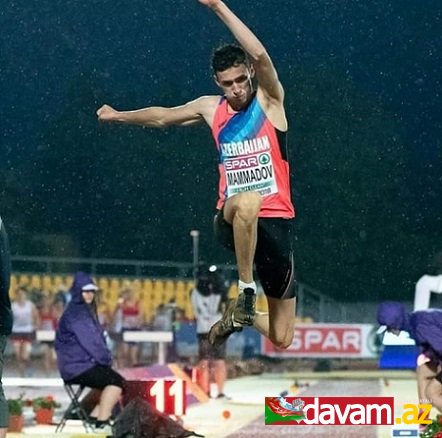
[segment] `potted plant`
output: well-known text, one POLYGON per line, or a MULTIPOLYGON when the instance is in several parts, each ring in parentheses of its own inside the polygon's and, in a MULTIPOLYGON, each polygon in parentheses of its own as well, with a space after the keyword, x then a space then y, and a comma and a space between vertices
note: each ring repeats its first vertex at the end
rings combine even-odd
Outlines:
POLYGON ((23 393, 16 399, 8 399, 7 401, 9 416, 9 421, 8 430, 11 432, 21 432, 23 428, 24 422, 23 412, 23 408, 25 404, 25 400, 23 398, 23 393))
POLYGON ((430 424, 428 424, 426 428, 421 432, 419 436, 422 438, 442 438, 442 415, 440 414, 435 417, 437 418, 432 420, 430 424))
POLYGON ((32 404, 35 415, 35 419, 37 424, 52 424, 53 418, 54 409, 62 406, 57 402, 56 402, 52 396, 45 396, 43 397, 39 397, 32 400, 32 404))

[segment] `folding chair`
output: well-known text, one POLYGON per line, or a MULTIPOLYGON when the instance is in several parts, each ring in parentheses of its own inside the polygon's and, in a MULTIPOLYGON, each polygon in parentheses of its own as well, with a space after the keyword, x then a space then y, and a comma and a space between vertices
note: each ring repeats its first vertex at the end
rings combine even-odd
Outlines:
POLYGON ((70 399, 70 403, 63 415, 62 419, 61 419, 56 428, 56 433, 61 432, 65 426, 68 419, 74 414, 80 419, 86 432, 86 433, 93 432, 93 427, 88 421, 88 416, 81 404, 81 400, 80 398, 83 392, 86 387, 80 385, 70 384, 65 382, 64 385, 66 392, 70 399))

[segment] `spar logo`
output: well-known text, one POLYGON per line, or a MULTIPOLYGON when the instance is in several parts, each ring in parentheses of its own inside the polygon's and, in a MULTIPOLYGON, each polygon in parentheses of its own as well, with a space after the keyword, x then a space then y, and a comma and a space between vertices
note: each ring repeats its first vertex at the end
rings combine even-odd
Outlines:
POLYGON ((394 397, 303 397, 299 398, 295 397, 265 397, 265 424, 270 425, 392 425, 394 416, 394 397))
POLYGON ((265 165, 269 163, 270 161, 270 155, 266 153, 259 155, 259 163, 263 165, 265 165))

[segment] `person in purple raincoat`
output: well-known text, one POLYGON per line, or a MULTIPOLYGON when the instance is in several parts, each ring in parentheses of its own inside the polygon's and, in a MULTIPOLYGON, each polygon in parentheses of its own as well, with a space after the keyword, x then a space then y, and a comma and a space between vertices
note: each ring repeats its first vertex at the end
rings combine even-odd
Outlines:
POLYGON ((442 310, 438 309, 430 309, 411 312, 407 312, 403 304, 399 302, 391 301, 387 301, 382 303, 378 306, 377 313, 377 320, 380 325, 378 330, 378 334, 382 334, 386 331, 399 335, 400 331, 404 331, 408 332, 410 336, 421 349, 421 354, 418 359, 416 373, 417 371, 417 380, 419 400, 420 403, 430 403, 442 413, 442 310))
POLYGON ((55 346, 57 354, 58 367, 62 378, 66 383, 80 384, 88 387, 102 390, 99 402, 90 415, 95 424, 97 430, 108 427, 113 407, 117 404, 121 396, 125 382, 123 377, 112 369, 112 356, 106 344, 104 333, 97 316, 97 305, 95 297, 98 288, 91 277, 83 272, 77 272, 70 290, 72 298, 61 317, 56 333, 55 346))

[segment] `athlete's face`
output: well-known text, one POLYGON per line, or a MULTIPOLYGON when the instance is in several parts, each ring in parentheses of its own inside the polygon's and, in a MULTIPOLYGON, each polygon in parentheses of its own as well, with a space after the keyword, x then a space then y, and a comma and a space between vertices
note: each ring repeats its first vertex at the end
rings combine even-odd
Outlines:
POLYGON ((240 110, 247 105, 251 97, 253 91, 252 80, 254 73, 253 67, 248 67, 244 64, 239 64, 241 65, 231 67, 225 71, 217 72, 214 78, 216 83, 223 91, 231 107, 235 110, 240 110))

